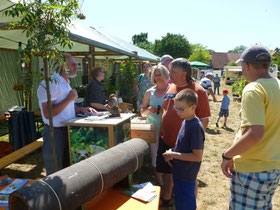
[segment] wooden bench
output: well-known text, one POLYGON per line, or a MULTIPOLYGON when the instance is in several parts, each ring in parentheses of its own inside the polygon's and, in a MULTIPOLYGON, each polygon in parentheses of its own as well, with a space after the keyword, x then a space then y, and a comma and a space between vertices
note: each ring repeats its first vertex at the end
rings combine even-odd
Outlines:
POLYGON ((27 155, 36 150, 42 147, 43 143, 43 139, 41 138, 40 138, 35 141, 13 152, 7 155, 0 159, 0 169, 2 169, 7 166, 13 163, 27 155))

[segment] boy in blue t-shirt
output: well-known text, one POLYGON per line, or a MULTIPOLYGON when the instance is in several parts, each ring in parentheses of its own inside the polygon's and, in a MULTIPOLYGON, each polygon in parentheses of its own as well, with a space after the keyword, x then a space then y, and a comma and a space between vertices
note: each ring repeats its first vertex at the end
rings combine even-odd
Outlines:
POLYGON ((226 127, 226 124, 227 118, 229 115, 229 110, 230 98, 226 95, 228 95, 228 91, 229 90, 225 89, 223 91, 223 96, 224 96, 222 100, 220 101, 216 101, 218 102, 222 102, 221 107, 219 114, 219 116, 216 122, 216 127, 219 127, 218 123, 219 123, 220 118, 224 116, 225 120, 224 121, 224 127, 226 127))
POLYGON ((177 112, 180 117, 185 119, 182 123, 180 131, 179 131, 175 146, 174 148, 166 151, 163 155, 165 160, 172 168, 174 187, 175 200, 176 210, 187 209, 191 210, 196 208, 195 186, 197 175, 199 171, 202 159, 205 138, 203 126, 200 120, 196 117, 195 112, 198 100, 197 95, 193 90, 189 89, 184 89, 177 94, 174 100, 174 108, 177 112))

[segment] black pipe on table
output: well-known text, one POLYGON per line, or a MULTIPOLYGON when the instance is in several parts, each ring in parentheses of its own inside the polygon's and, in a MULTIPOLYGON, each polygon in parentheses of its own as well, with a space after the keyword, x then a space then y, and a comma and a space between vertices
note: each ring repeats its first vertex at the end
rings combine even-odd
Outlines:
POLYGON ((144 156, 148 151, 148 144, 143 140, 136 138, 134 138, 109 149, 105 151, 57 172, 16 191, 9 196, 9 210, 54 210, 58 209, 73 210, 78 208, 85 203, 122 180, 129 174, 131 174, 141 167, 143 163, 144 156))

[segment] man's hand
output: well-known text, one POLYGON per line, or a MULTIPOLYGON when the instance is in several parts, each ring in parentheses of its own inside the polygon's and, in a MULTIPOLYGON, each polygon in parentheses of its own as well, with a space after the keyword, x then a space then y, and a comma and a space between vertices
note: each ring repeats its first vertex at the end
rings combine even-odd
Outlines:
POLYGON ((70 101, 74 101, 77 97, 78 99, 78 94, 76 90, 77 89, 73 89, 70 91, 69 92, 67 96, 67 97, 70 101))
POLYGON ((83 113, 92 114, 98 113, 97 112, 94 108, 90 107, 81 107, 80 111, 83 113))
POLYGON ((230 178, 232 178, 233 162, 233 160, 227 160, 223 159, 221 166, 223 174, 227 177, 230 178))

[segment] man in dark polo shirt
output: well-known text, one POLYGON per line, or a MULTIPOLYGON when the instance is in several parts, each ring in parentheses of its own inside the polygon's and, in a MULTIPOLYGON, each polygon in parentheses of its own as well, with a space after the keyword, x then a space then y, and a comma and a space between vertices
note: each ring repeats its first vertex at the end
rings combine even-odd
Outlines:
POLYGON ((101 81, 105 80, 104 79, 105 71, 102 67, 96 67, 92 70, 91 75, 93 80, 87 85, 85 93, 85 107, 89 106, 92 107, 98 111, 104 111, 106 110, 104 105, 106 104, 106 100, 105 91, 102 85, 101 81))

